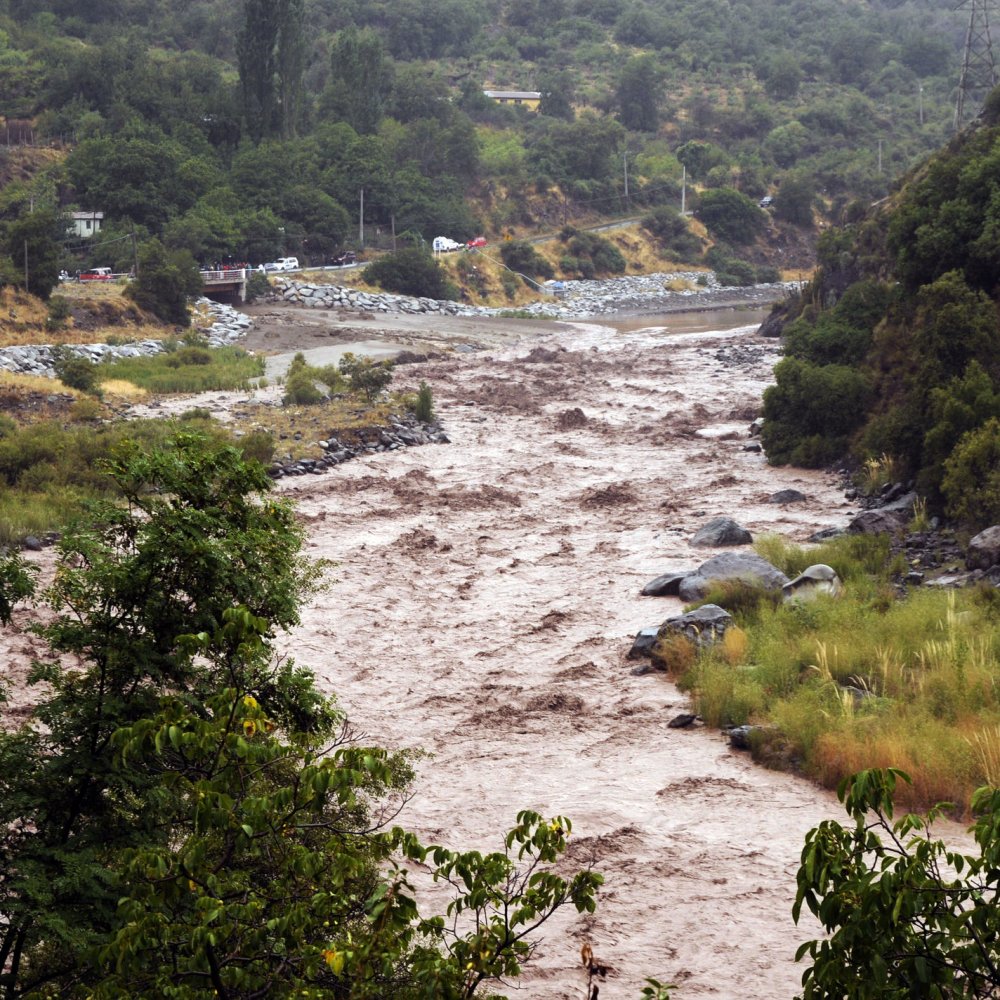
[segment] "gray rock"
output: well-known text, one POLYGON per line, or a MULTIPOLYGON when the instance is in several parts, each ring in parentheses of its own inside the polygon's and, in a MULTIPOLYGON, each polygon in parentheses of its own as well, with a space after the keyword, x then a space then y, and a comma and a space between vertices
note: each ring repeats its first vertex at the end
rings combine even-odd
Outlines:
POLYGON ((698 530, 691 540, 692 545, 698 547, 718 547, 751 544, 753 540, 751 533, 729 517, 720 517, 712 520, 698 530))
POLYGON ((682 635, 699 647, 709 646, 720 640, 733 621, 732 616, 722 608, 713 604, 708 604, 688 613, 670 618, 663 622, 657 632, 657 638, 661 639, 674 635, 682 635))
POLYGON ((641 596, 677 596, 682 581, 689 573, 667 574, 659 576, 648 583, 641 589, 641 596))
POLYGON ((657 639, 658 631, 658 627, 654 626, 640 630, 635 637, 633 644, 627 655, 627 659, 632 660, 650 656, 657 639))
POLYGON ((762 727, 751 725, 741 725, 729 729, 727 733, 730 745, 735 749, 748 750, 752 749, 752 741, 754 734, 762 731, 762 727))
POLYGON ((688 713, 680 713, 668 722, 668 728, 687 728, 702 718, 696 714, 688 713))
POLYGON ((966 566, 970 569, 988 569, 1000 563, 1000 525, 995 525, 985 529, 976 535, 969 541, 966 556, 966 566))
POLYGON ((827 594, 833 596, 839 596, 843 591, 843 587, 838 575, 831 567, 825 564, 814 564, 806 569, 800 575, 783 586, 784 600, 810 600, 821 594, 827 594))
POLYGON ((682 600, 689 602, 699 600, 707 594, 713 581, 739 579, 759 584, 767 589, 778 590, 790 581, 788 577, 774 566, 756 554, 741 552, 724 552, 714 557, 701 565, 695 573, 685 578, 680 585, 678 595, 682 600))
POLYGON ((784 504, 805 502, 808 499, 806 495, 795 489, 785 489, 776 492, 768 497, 768 502, 775 504, 784 504))
POLYGON ((843 536, 845 533, 844 529, 836 527, 829 527, 818 531, 812 534, 807 540, 812 543, 820 543, 835 538, 843 536))
POLYGON ((848 524, 847 532, 853 534, 896 534, 903 529, 908 518, 902 512, 883 508, 864 511, 858 515, 848 524))

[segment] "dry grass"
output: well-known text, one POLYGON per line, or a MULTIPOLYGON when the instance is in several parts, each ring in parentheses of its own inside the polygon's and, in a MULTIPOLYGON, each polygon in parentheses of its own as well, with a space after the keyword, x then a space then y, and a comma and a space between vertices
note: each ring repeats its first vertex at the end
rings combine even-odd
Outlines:
POLYGON ((125 380, 113 379, 101 382, 100 387, 105 399, 112 401, 133 404, 144 402, 150 397, 149 391, 125 380))
POLYGON ((25 394, 34 392, 48 394, 56 392, 77 397, 84 395, 77 390, 70 388, 47 377, 13 373, 0 371, 0 393, 6 394, 10 393, 25 394))

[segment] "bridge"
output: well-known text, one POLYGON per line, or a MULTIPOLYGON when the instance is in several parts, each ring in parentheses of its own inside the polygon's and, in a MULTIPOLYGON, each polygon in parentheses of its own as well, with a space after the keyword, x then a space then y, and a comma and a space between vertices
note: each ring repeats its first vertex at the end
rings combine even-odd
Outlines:
POLYGON ((210 298, 217 298, 223 301, 235 301, 244 302, 246 298, 246 286, 250 271, 242 268, 229 268, 220 270, 204 270, 200 272, 203 284, 203 294, 210 298))

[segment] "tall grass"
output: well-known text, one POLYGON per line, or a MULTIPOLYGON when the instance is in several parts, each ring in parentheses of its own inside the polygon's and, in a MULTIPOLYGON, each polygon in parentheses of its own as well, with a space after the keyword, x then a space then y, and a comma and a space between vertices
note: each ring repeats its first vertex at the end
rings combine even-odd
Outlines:
POLYGON ((183 349, 148 357, 126 358, 100 365, 99 375, 100 381, 117 380, 128 382, 154 393, 170 394, 222 390, 239 390, 248 388, 252 380, 264 374, 264 360, 237 347, 225 347, 213 349, 183 349))
POLYGON ((736 637, 702 654, 677 683, 691 691, 698 713, 716 725, 760 723, 803 771, 830 786, 859 768, 892 765, 905 769, 915 777, 907 805, 924 806, 944 800, 966 805, 971 790, 985 781, 1000 781, 1000 619, 993 600, 984 600, 974 591, 917 590, 904 598, 886 598, 891 559, 885 542, 858 535, 807 552, 769 538, 758 547, 790 575, 813 562, 827 562, 845 581, 845 595, 785 604, 739 600, 733 612, 741 629, 736 637))

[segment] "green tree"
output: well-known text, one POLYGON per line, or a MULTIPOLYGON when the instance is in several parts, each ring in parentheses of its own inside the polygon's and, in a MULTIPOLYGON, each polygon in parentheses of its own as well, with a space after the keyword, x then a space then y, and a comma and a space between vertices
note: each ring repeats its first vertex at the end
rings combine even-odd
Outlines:
MULTIPOLYGON (((485 854, 422 846, 413 835, 378 818, 395 813, 411 770, 406 756, 355 743, 331 700, 318 692, 309 673, 274 657, 274 635, 296 624, 301 599, 317 585, 319 569, 301 557, 302 534, 289 504, 268 496, 270 482, 261 466, 245 462, 236 449, 184 433, 159 452, 128 445, 108 466, 122 497, 96 506, 94 520, 63 535, 56 579, 45 595, 57 616, 38 630, 53 650, 34 671, 49 687, 20 729, 0 733, 0 956, 5 998, 46 995, 112 998, 299 996, 307 988, 335 996, 471 998, 483 984, 515 978, 532 949, 531 934, 565 904, 591 913, 600 876, 586 869, 565 877, 553 871, 571 828, 567 819, 522 812, 499 853, 485 854), (419 915, 404 866, 412 862, 453 889, 447 917, 419 915)), ((0 557, 0 622, 34 590, 30 572, 18 555, 0 557)))
POLYGON ((962 436, 945 462, 941 483, 941 491, 944 497, 946 513, 973 531, 978 531, 1000 522, 1000 418, 994 417, 962 436))
POLYGON ((268 705, 272 718, 303 731, 330 729, 331 709, 311 689, 309 676, 287 664, 276 667, 255 655, 250 663, 236 649, 229 660, 199 658, 180 637, 190 632, 214 635, 225 625, 225 614, 239 604, 270 624, 262 642, 297 623, 300 599, 316 585, 317 571, 300 557, 301 532, 287 503, 262 499, 271 484, 262 467, 244 462, 236 449, 209 445, 197 435, 178 435, 167 449, 151 453, 128 442, 107 467, 120 496, 94 504, 91 520, 66 530, 59 544, 59 569, 44 597, 56 616, 38 630, 53 652, 37 662, 32 678, 49 689, 23 726, 0 736, 0 924, 0 955, 7 978, 6 997, 19 997, 46 984, 59 995, 69 995, 113 925, 122 888, 119 852, 144 844, 170 843, 170 831, 159 824, 156 779, 144 768, 119 769, 114 762, 113 733, 157 713, 161 697, 168 694, 193 706, 208 702, 225 684, 234 684, 268 705))
POLYGON ((275 102, 275 87, 274 82, 275 60, 274 48, 278 30, 277 5, 271 0, 244 0, 243 11, 244 21, 237 34, 237 56, 243 104, 243 112, 249 134, 257 142, 271 133, 275 102))
POLYGON ((203 285, 196 261, 187 250, 167 251, 158 240, 150 240, 139 248, 139 273, 125 292, 140 306, 150 311, 163 321, 186 327, 190 325, 188 299, 202 293, 203 285))
POLYGON ((395 251, 384 255, 364 269, 363 276, 365 281, 378 285, 388 291, 405 295, 443 299, 448 297, 444 273, 439 264, 426 250, 414 248, 395 251))
POLYGON ((540 79, 539 84, 541 96, 539 107, 539 113, 571 122, 575 117, 573 102, 575 98, 575 90, 572 76, 568 70, 560 70, 544 74, 540 79))
POLYGON ((393 89, 393 73, 391 64, 387 59, 381 38, 372 30, 358 30, 352 26, 338 33, 331 49, 331 78, 324 100, 324 110, 333 121, 346 121, 359 135, 372 134, 377 130, 393 89))
POLYGON ((754 201, 735 189, 724 187, 703 192, 695 214, 704 224, 714 238, 737 244, 751 243, 766 227, 766 217, 754 201))
POLYGON ((804 74, 798 60, 790 52, 780 52, 768 59, 761 69, 758 74, 762 80, 768 96, 775 100, 788 100, 794 98, 797 94, 804 74))
POLYGON ((811 177, 799 172, 785 174, 773 202, 774 214, 778 218, 804 228, 811 228, 813 224, 813 205, 816 195, 815 185, 811 177))
POLYGON ((371 358, 357 356, 350 351, 343 355, 338 366, 341 373, 349 378, 352 389, 363 393, 371 404, 391 382, 393 377, 393 360, 377 361, 371 358))
POLYGON ((18 275, 18 284, 26 284, 26 290, 46 301, 57 284, 62 250, 62 241, 66 232, 66 222, 63 216, 49 209, 39 209, 25 215, 7 227, 4 244, 14 264, 13 273, 18 275))
POLYGON ((650 55, 631 57, 621 70, 616 93, 620 120, 625 127, 634 131, 655 132, 659 124, 660 114, 659 109, 662 92, 662 80, 655 62, 650 55))
POLYGON ((995 903, 1000 886, 1000 790, 989 786, 977 790, 972 801, 978 855, 963 855, 930 835, 930 824, 943 812, 943 806, 934 807, 925 818, 909 814, 894 820, 894 796, 898 780, 910 781, 902 771, 892 769, 863 771, 842 781, 837 794, 854 823, 846 828, 833 819, 825 821, 807 835, 797 879, 798 889, 792 915, 797 922, 804 907, 816 916, 828 936, 802 944, 796 957, 811 962, 803 976, 803 1000, 888 1000, 915 997, 994 997, 1000 989, 1000 910, 995 903))

